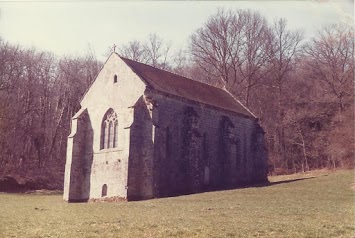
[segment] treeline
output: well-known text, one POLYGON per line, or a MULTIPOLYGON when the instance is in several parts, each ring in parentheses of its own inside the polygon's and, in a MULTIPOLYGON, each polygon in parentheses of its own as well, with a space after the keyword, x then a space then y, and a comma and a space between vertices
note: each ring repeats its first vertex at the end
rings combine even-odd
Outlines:
POLYGON ((101 66, 93 54, 89 53, 84 57, 65 57, 59 58, 50 53, 40 51, 33 49, 25 49, 17 45, 12 45, 0 38, 0 176, 12 176, 21 182, 32 180, 32 182, 46 185, 56 188, 61 188, 63 181, 67 136, 69 135, 71 118, 80 107, 79 101, 84 92, 95 78, 101 66))
MULTIPOLYGON (((270 22, 257 12, 248 10, 233 11, 220 9, 207 20, 205 24, 191 35, 186 49, 172 53, 171 43, 164 40, 155 34, 148 35, 146 42, 132 41, 119 47, 118 51, 122 56, 180 74, 220 87, 225 87, 250 109, 259 119, 265 131, 266 146, 269 154, 269 173, 291 173, 323 168, 354 167, 354 144, 354 28, 344 25, 324 25, 312 39, 304 39, 302 31, 290 31, 284 18, 270 22)), ((0 41, 0 176, 10 175, 22 180, 41 179, 52 181, 51 186, 62 187, 66 152, 66 141, 69 134, 71 118, 80 107, 79 100, 97 74, 102 64, 90 52, 84 57, 56 57, 49 53, 10 44, 4 40, 0 41)))

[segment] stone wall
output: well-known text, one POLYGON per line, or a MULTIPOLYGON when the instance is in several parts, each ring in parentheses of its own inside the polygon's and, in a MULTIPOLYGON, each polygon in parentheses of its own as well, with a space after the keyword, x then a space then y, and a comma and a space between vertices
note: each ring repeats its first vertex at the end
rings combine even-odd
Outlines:
POLYGON ((146 199, 154 197, 153 173, 154 169, 154 160, 153 162, 154 154, 154 126, 152 122, 152 114, 150 103, 142 96, 137 102, 134 107, 134 119, 130 129, 129 154, 128 177, 128 199, 133 200, 146 199))
POLYGON ((263 133, 255 118, 250 118, 196 103, 176 97, 148 90, 145 95, 154 102, 153 112, 153 121, 155 121, 154 156, 154 181, 155 191, 154 196, 159 197, 200 192, 204 191, 235 187, 241 185, 267 181, 266 174, 266 159, 262 144, 263 133))
POLYGON ((64 193, 64 200, 69 201, 87 201, 89 198, 88 185, 90 182, 90 177, 91 171, 90 169, 92 161, 92 155, 85 158, 85 154, 91 154, 87 152, 93 144, 86 140, 91 137, 93 132, 91 127, 90 118, 86 109, 82 109, 72 118, 72 124, 71 133, 68 138, 67 151, 67 157, 65 170, 64 193))

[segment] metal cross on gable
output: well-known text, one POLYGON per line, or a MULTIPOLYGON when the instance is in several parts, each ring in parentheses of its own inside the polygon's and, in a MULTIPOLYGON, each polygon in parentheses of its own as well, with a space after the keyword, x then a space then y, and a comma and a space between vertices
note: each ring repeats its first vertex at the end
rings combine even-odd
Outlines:
POLYGON ((116 44, 114 44, 113 47, 113 52, 116 52, 116 44))

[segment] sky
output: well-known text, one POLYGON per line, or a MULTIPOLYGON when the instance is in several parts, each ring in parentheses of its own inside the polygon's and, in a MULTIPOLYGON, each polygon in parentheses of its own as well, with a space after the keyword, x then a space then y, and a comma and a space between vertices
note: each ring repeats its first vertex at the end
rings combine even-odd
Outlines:
POLYGON ((285 1, 168 1, 57 1, 0 1, 0 37, 14 44, 19 44, 25 47, 34 47, 38 49, 54 53, 60 56, 65 55, 81 56, 85 54, 89 48, 94 51, 99 60, 104 60, 110 48, 115 44, 119 46, 133 40, 138 40, 142 41, 147 38, 150 33, 155 33, 166 41, 171 41, 173 51, 186 47, 190 35, 204 24, 210 15, 214 14, 219 7, 227 9, 246 9, 257 10, 271 22, 278 18, 286 18, 290 30, 302 29, 307 39, 313 37, 322 25, 341 22, 354 25, 354 0, 285 1))

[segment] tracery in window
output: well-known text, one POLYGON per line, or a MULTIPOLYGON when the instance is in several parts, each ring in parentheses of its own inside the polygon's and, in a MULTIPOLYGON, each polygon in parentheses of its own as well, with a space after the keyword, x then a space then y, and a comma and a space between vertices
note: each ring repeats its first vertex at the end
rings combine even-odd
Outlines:
POLYGON ((109 109, 105 114, 102 122, 101 131, 101 144, 100 149, 117 148, 118 142, 118 127, 117 114, 112 110, 114 109, 109 109))

